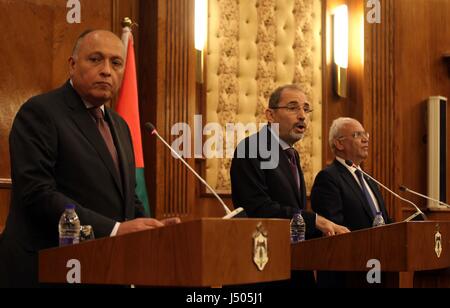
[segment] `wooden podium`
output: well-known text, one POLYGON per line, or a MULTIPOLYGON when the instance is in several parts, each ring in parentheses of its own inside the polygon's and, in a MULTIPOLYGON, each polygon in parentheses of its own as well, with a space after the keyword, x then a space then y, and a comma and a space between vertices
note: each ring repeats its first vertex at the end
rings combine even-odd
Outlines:
POLYGON ((380 261, 382 272, 391 272, 385 276, 388 281, 384 286, 395 287, 450 287, 450 275, 449 271, 450 265, 450 222, 436 221, 427 221, 423 222, 403 222, 354 232, 338 236, 305 241, 292 246, 292 269, 301 270, 346 271, 368 273, 370 269, 367 264, 369 260, 375 259, 380 261))
POLYGON ((234 219, 230 220, 214 219, 202 219, 156 229, 82 243, 77 245, 40 251, 39 256, 39 279, 41 283, 67 283, 67 276, 70 269, 66 266, 70 260, 79 260, 81 284, 157 286, 196 287, 218 287, 228 285, 245 284, 290 279, 290 255, 289 221, 272 219, 234 219), (258 224, 267 236, 267 263, 263 270, 259 270, 254 260, 254 250, 259 261, 264 260, 264 237, 258 237, 258 242, 253 239, 258 233, 258 224))

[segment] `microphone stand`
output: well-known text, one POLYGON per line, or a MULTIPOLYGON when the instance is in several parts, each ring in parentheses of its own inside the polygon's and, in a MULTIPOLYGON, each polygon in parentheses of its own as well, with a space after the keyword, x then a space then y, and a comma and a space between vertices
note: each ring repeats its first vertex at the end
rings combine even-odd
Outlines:
POLYGON ((408 192, 416 195, 429 200, 437 203, 441 206, 445 207, 448 209, 450 209, 450 205, 439 200, 422 194, 412 190, 407 187, 403 185, 402 184, 399 188, 400 190, 404 192, 408 192))
POLYGON ((145 127, 151 134, 156 135, 165 146, 169 148, 175 157, 182 161, 187 168, 208 188, 219 201, 223 207, 226 213, 227 214, 221 218, 223 219, 229 219, 235 216, 243 211, 242 206, 232 211, 228 208, 224 202, 210 185, 191 167, 173 148, 160 136, 156 129, 154 125, 150 123, 145 123, 145 127))
POLYGON ((419 215, 421 215, 424 220, 428 220, 427 219, 426 215, 422 212, 418 206, 412 202, 400 196, 396 193, 378 181, 366 172, 361 169, 357 168, 357 167, 352 161, 346 160, 345 163, 349 166, 355 168, 359 170, 365 175, 383 188, 388 191, 396 197, 405 202, 411 205, 415 208, 416 212, 415 213, 404 220, 405 222, 409 222, 410 221, 419 215))

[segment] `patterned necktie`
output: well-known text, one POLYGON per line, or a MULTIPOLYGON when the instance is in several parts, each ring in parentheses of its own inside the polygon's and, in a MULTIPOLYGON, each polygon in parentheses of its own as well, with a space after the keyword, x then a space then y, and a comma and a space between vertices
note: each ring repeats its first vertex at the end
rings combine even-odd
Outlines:
POLYGON ((120 169, 118 161, 118 156, 116 148, 114 144, 111 132, 109 126, 104 119, 104 115, 103 112, 100 107, 95 107, 97 108, 93 108, 89 109, 90 114, 94 117, 95 121, 96 121, 97 127, 103 138, 108 149, 110 153, 117 171, 118 175, 120 175, 120 169))
POLYGON ((368 203, 371 209, 372 213, 375 218, 377 211, 377 210, 373 200, 369 193, 367 188, 365 184, 363 179, 363 175, 361 171, 357 169, 355 172, 360 182, 362 191, 365 196, 368 203))
POLYGON ((293 148, 289 148, 285 150, 285 152, 288 158, 290 167, 291 170, 295 180, 296 180, 297 188, 300 189, 300 183, 299 170, 296 158, 296 150, 293 148))

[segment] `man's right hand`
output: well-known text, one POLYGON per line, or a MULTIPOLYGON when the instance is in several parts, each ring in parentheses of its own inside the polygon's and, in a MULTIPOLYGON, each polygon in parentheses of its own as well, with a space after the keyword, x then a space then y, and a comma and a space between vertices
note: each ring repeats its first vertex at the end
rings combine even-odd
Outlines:
POLYGON ((320 230, 326 236, 330 236, 348 233, 351 231, 344 226, 343 226, 336 224, 329 220, 319 215, 317 215, 316 222, 316 228, 320 230))
POLYGON ((151 218, 140 218, 129 221, 120 223, 119 228, 116 235, 122 235, 135 232, 147 230, 156 228, 161 227, 166 225, 175 224, 180 222, 180 218, 172 218, 161 221, 151 218))

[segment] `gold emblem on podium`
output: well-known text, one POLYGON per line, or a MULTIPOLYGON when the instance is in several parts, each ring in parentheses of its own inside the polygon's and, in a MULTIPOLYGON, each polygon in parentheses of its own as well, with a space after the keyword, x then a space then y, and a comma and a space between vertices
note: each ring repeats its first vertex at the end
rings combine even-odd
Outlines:
POLYGON ((442 251, 442 235, 439 230, 440 230, 440 228, 439 224, 436 224, 435 244, 435 252, 438 258, 440 258, 442 251))
POLYGON ((253 235, 253 260, 259 271, 263 271, 265 267, 269 260, 268 253, 268 246, 267 242, 268 242, 267 232, 263 228, 262 223, 258 223, 256 232, 253 235))

